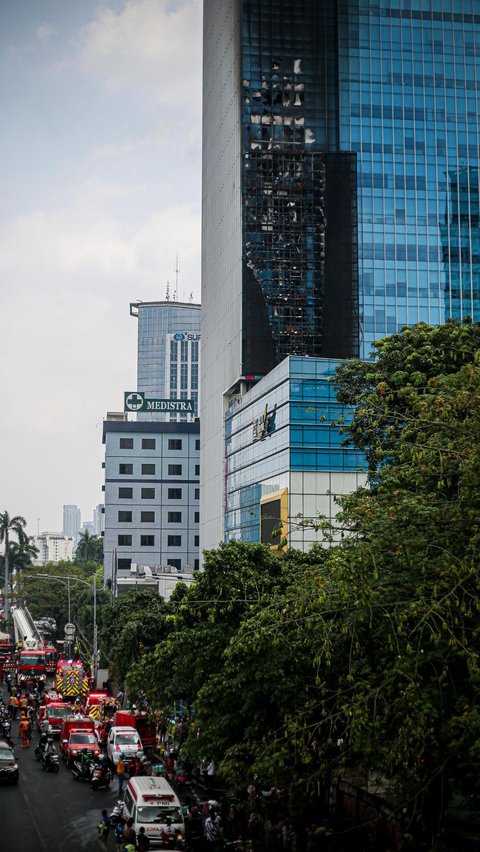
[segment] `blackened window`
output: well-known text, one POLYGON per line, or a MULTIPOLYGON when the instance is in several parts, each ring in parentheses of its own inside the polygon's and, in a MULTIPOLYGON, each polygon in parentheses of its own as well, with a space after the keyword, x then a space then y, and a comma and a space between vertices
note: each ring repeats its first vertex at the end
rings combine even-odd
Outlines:
POLYGON ((200 465, 195 465, 195 475, 198 476, 200 475, 200 465))
POLYGON ((194 546, 199 546, 199 536, 197 535, 195 536, 194 537, 194 546))
POLYGON ((119 570, 130 570, 132 560, 128 558, 119 558, 117 561, 117 566, 119 570))
POLYGON ((177 546, 175 547, 181 546, 181 536, 179 535, 168 535, 167 540, 167 545, 170 546, 177 546))
POLYGON ((168 561, 168 565, 169 565, 177 570, 181 570, 181 560, 179 559, 173 559, 169 558, 168 561))
POLYGON ((182 489, 180 488, 169 488, 168 491, 168 499, 182 499, 182 489))
POLYGON ((141 499, 155 499, 155 488, 151 488, 145 487, 141 489, 141 499))
POLYGON ((119 442, 120 449, 133 449, 134 444, 133 439, 134 438, 120 438, 120 444, 119 442))
POLYGON ((142 441, 142 449, 151 450, 155 450, 156 448, 156 439, 148 438, 143 438, 142 441))
POLYGON ((200 439, 196 439, 195 444, 195 448, 196 450, 200 450, 200 439))
POLYGON ((168 466, 168 475, 181 476, 182 474, 182 465, 172 464, 168 466))
POLYGON ((195 559, 194 562, 194 570, 198 570, 199 568, 199 559, 195 559))
POLYGON ((168 450, 181 450, 182 448, 182 440, 180 439, 169 439, 168 442, 168 450))
POLYGON ((130 535, 118 535, 118 545, 121 546, 131 546, 132 544, 132 536, 130 535))
POLYGON ((199 512, 195 512, 194 515, 194 521, 195 523, 199 523, 200 518, 200 514, 199 512))
POLYGON ((181 523, 182 517, 182 513, 180 512, 168 512, 168 522, 171 523, 181 523))
POLYGON ((121 463, 119 465, 119 473, 120 475, 124 475, 133 474, 133 464, 121 463))
POLYGON ((199 499, 200 495, 200 490, 199 488, 195 488, 195 499, 199 499))
POLYGON ((118 492, 118 496, 119 498, 128 499, 132 499, 133 497, 133 488, 127 487, 119 487, 118 492))
POLYGON ((141 514, 141 522, 144 523, 154 523, 155 521, 155 512, 151 511, 142 511, 141 514))
POLYGON ((143 475, 155 475, 155 464, 142 464, 141 469, 142 476, 143 475))
POLYGON ((132 521, 132 511, 129 511, 122 510, 118 511, 118 521, 121 522, 131 523, 132 521))
POLYGON ((141 547, 152 547, 154 546, 155 538, 153 535, 141 535, 140 538, 140 543, 141 547))

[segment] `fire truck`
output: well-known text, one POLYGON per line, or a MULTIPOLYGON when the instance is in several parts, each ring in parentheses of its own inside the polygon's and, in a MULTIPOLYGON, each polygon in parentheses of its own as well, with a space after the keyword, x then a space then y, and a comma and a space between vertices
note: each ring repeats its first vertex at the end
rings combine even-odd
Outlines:
POLYGON ((15 658, 15 664, 17 683, 21 686, 36 685, 42 688, 45 684, 47 673, 45 647, 40 635, 27 608, 11 606, 17 652, 15 658))
POLYGON ((89 689, 89 680, 84 670, 83 664, 81 660, 67 660, 61 659, 57 664, 56 670, 55 685, 56 691, 63 699, 67 698, 86 697, 89 689))

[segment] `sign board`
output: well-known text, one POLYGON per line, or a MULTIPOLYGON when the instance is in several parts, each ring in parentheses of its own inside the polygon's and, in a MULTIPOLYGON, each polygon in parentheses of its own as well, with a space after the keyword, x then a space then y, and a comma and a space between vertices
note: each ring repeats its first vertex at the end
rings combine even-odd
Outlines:
POLYGON ((275 430, 275 411, 271 412, 268 411, 268 405, 266 404, 263 414, 261 416, 254 419, 252 425, 252 432, 253 440, 262 440, 275 430))
POLYGON ((181 413, 194 414, 195 410, 193 400, 165 399, 146 397, 144 392, 124 392, 124 411, 129 412, 150 412, 181 413))

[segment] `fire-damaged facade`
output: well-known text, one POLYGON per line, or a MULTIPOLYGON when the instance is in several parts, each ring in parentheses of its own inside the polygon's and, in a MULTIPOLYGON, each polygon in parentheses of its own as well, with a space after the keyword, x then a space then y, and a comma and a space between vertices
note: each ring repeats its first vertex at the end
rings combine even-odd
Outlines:
MULTIPOLYGON (((202 250, 202 435, 201 546, 215 546, 223 536, 225 508, 227 504, 223 415, 230 402, 289 355, 331 358, 358 356, 357 153, 340 148, 339 107, 339 26, 343 4, 333 0, 204 0, 203 219, 202 250)), ((349 26, 345 12, 343 26, 349 26)))
POLYGON ((325 3, 245 0, 242 4, 241 66, 242 176, 243 288, 243 364, 245 373, 267 372, 289 354, 316 356, 347 357, 358 354, 358 297, 356 153, 339 152, 338 104, 337 1, 325 3))

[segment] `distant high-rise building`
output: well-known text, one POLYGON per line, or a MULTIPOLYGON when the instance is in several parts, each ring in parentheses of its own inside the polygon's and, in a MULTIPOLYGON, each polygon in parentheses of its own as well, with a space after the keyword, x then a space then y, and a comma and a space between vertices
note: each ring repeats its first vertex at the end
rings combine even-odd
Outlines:
POLYGON ((477 0, 295 0, 204 0, 204 60, 202 278, 202 424, 201 547, 211 547, 223 539, 226 492, 224 410, 288 355, 330 358, 368 355, 373 340, 421 320, 436 324, 450 317, 480 316, 479 144, 480 140, 480 13, 477 0))
POLYGON ((81 527, 81 512, 78 506, 73 504, 65 504, 63 507, 63 535, 77 537, 78 534, 81 527))
POLYGON ((93 512, 93 534, 96 536, 101 536, 104 530, 104 517, 105 509, 104 504, 98 504, 95 508, 93 512))
POLYGON ((75 542, 75 537, 56 532, 47 531, 32 537, 33 545, 38 549, 38 554, 36 558, 32 560, 33 564, 40 565, 50 562, 55 563, 62 561, 71 561, 73 557, 73 553, 75 542))
POLYGON ((167 399, 192 400, 194 405, 194 414, 158 413, 138 413, 137 420, 163 420, 171 422, 193 421, 199 414, 200 323, 201 313, 199 304, 170 301, 162 302, 135 302, 130 305, 130 313, 138 319, 137 391, 142 392, 147 396, 167 399))

